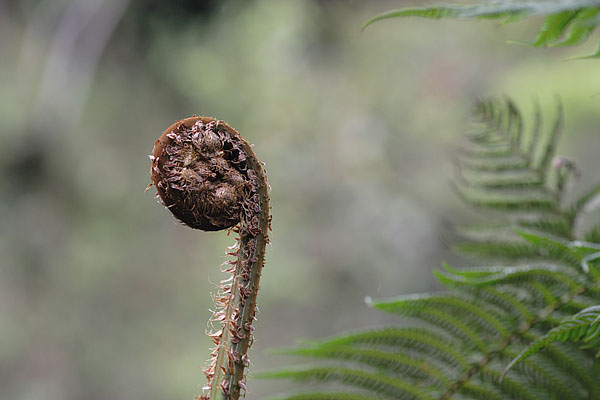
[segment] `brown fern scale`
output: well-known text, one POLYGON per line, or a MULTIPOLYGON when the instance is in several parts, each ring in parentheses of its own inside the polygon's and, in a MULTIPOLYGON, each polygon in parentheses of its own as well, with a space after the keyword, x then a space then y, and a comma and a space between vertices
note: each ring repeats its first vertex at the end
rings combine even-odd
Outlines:
POLYGON ((205 371, 208 381, 207 394, 200 396, 199 400, 236 400, 245 392, 244 371, 248 363, 247 353, 252 341, 252 323, 255 319, 256 299, 270 224, 268 197, 268 185, 262 164, 256 157, 250 146, 235 130, 225 123, 212 118, 195 116, 177 122, 169 127, 155 143, 152 159, 152 180, 163 203, 181 222, 193 228, 208 231, 229 229, 238 234, 235 244, 227 254, 234 258, 226 263, 225 271, 232 275, 219 283, 219 292, 215 297, 216 308, 210 323, 218 326, 209 333, 215 344, 208 367, 205 371))

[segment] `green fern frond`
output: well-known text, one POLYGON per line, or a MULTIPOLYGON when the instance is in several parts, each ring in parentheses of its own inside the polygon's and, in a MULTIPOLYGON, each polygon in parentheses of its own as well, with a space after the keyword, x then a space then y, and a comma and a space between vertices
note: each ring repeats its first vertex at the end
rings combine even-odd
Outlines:
POLYGON ((509 211, 519 213, 527 213, 533 211, 540 211, 552 213, 556 213, 555 200, 541 193, 526 193, 522 195, 517 195, 509 193, 500 195, 495 193, 470 191, 459 187, 456 191, 461 199, 465 202, 477 207, 503 211, 509 211))
POLYGON ((518 227, 524 228, 555 236, 561 238, 566 239, 570 238, 571 234, 571 228, 567 222, 565 218, 559 218, 555 219, 533 220, 530 221, 526 220, 522 220, 518 221, 518 227))
POLYGON ((485 267, 470 269, 467 270, 482 273, 486 271, 490 274, 474 277, 455 272, 451 274, 447 272, 434 271, 435 275, 444 283, 465 284, 472 286, 491 286, 501 284, 514 284, 525 283, 530 281, 541 282, 548 284, 561 284, 573 290, 577 290, 580 286, 583 278, 568 268, 557 265, 542 264, 540 265, 532 265, 508 267, 485 267))
POLYGON ((404 310, 407 316, 420 319, 430 324, 439 328, 458 339, 467 343, 469 347, 473 346, 477 348, 481 351, 486 351, 487 347, 486 343, 480 336, 475 328, 459 318, 450 314, 446 311, 444 311, 431 307, 425 307, 409 310, 408 308, 396 307, 392 305, 386 308, 386 305, 382 305, 377 308, 387 311, 395 312, 401 315, 404 310))
POLYGON ((475 259, 493 259, 503 261, 509 261, 531 259, 539 257, 538 249, 526 243, 511 241, 471 241, 457 244, 453 246, 454 250, 460 253, 471 257, 475 259))
POLYGON ((344 393, 307 393, 303 394, 296 394, 285 396, 279 396, 270 398, 270 400, 384 400, 383 398, 379 397, 359 395, 360 394, 344 393))
POLYGON ((496 157, 493 159, 489 159, 474 161, 463 161, 461 164, 462 168, 473 170, 480 172, 489 172, 514 171, 518 172, 522 171, 526 172, 528 166, 528 162, 520 157, 510 156, 506 156, 504 157, 496 157))
POLYGON ((471 302, 465 299, 458 297, 449 295, 441 296, 430 296, 426 295, 416 296, 405 296, 393 299, 388 299, 384 301, 374 301, 370 303, 374 308, 392 313, 408 316, 414 316, 419 317, 424 313, 441 310, 446 311, 453 316, 458 316, 478 325, 478 327, 490 334, 506 336, 508 333, 504 326, 490 310, 485 311, 476 306, 471 302))
MULTIPOLYGON (((445 5, 416 8, 406 8, 384 12, 368 20, 363 26, 363 30, 368 26, 380 20, 404 17, 420 17, 434 19, 448 18, 453 19, 496 19, 503 23, 513 22, 529 16, 545 15, 546 17, 534 41, 530 43, 518 41, 512 42, 539 47, 556 47, 573 46, 585 42, 600 23, 600 2, 593 0, 533 1, 529 0, 517 0, 513 1, 493 1, 469 5, 445 5)), ((591 55, 577 58, 592 58, 600 56, 600 46, 598 51, 591 55)))
POLYGON ((574 11, 564 11, 554 14, 550 14, 545 20, 541 28, 535 41, 530 44, 537 47, 542 46, 555 42, 558 39, 563 36, 569 25, 576 17, 579 12, 578 10, 574 11))
POLYGON ((475 399, 498 400, 504 400, 505 396, 498 390, 492 386, 480 381, 476 383, 474 382, 468 382, 464 384, 459 390, 460 393, 466 395, 468 399, 475 399))
POLYGON ((441 385, 448 384, 450 380, 443 371, 437 368, 425 358, 420 358, 415 356, 392 352, 348 346, 332 346, 322 345, 314 347, 297 349, 289 352, 289 354, 312 357, 319 359, 350 361, 391 373, 397 373, 409 377, 418 379, 429 380, 435 385, 435 381, 441 385))
POLYGON ((451 366, 464 368, 468 367, 468 362, 461 352, 456 350, 453 343, 443 336, 422 328, 379 328, 349 333, 320 342, 312 342, 309 346, 280 351, 278 353, 289 354, 296 354, 306 349, 346 347, 351 346, 362 348, 373 348, 391 351, 410 351, 421 356, 432 357, 451 366))
POLYGON ((330 367, 312 368, 301 368, 265 373, 261 373, 259 377, 268 378, 286 378, 301 382, 313 381, 314 382, 338 382, 364 389, 371 391, 377 394, 400 400, 434 400, 426 392, 421 390, 411 383, 406 381, 391 377, 381 372, 369 372, 355 369, 338 367, 330 367))
POLYGON ((558 238, 554 238, 547 236, 537 235, 527 231, 518 230, 517 232, 519 235, 539 249, 543 249, 549 258, 561 261, 568 265, 578 268, 581 266, 581 259, 578 255, 569 245, 569 243, 558 238))
POLYGON ((598 14, 600 13, 600 9, 596 8, 588 8, 590 9, 582 8, 574 19, 567 33, 562 41, 556 41, 556 40, 549 44, 550 47, 565 46, 573 46, 585 42, 595 29, 600 20, 598 14))
MULTIPOLYGON (((475 167, 477 174, 468 179, 461 179, 460 183, 466 186, 487 190, 496 189, 502 189, 506 191, 512 190, 533 189, 540 189, 543 183, 537 174, 531 174, 529 170, 524 170, 516 172, 510 171, 509 173, 499 174, 497 173, 487 176, 483 173, 483 169, 475 167)), ((460 176, 464 177, 465 173, 461 171, 460 176)))
POLYGON ((545 350, 544 355, 552 359, 555 364, 562 366, 562 373, 569 375, 579 382, 583 382, 583 386, 589 389, 590 393, 589 398, 600 398, 600 381, 594 371, 589 368, 588 359, 582 351, 566 344, 560 343, 554 343, 548 345, 545 350))
MULTIPOLYGON (((484 399, 600 399, 600 369, 589 368, 600 347, 600 320, 592 319, 590 311, 600 309, 600 229, 582 235, 575 226, 592 211, 600 196, 600 186, 593 187, 568 205, 563 200, 566 185, 554 183, 561 167, 552 162, 562 125, 562 108, 557 105, 557 116, 546 131, 542 130, 541 113, 536 105, 531 124, 527 125, 515 105, 509 101, 480 101, 475 109, 478 121, 457 163, 457 191, 466 203, 495 211, 487 215, 485 223, 455 230, 460 241, 454 248, 484 262, 479 267, 455 268, 445 264, 434 273, 447 289, 445 293, 408 295, 382 300, 366 300, 373 308, 406 318, 402 327, 374 328, 345 334, 284 351, 288 355, 308 357, 317 364, 298 369, 269 373, 270 377, 285 378, 333 387, 330 392, 316 388, 314 394, 291 395, 283 399, 352 399, 351 393, 371 399, 437 399, 441 400, 484 399), (581 349, 554 342, 568 338, 588 340, 581 349), (543 348, 543 352, 525 360, 508 372, 504 371, 511 359, 521 360, 543 348), (339 391, 339 384, 347 387, 347 394, 339 391)), ((577 13, 567 25, 572 27, 579 17, 577 13)), ((558 18, 548 28, 560 23, 558 18)))
MULTIPOLYGON (((527 323, 533 321, 535 317, 534 312, 534 308, 523 301, 524 293, 517 290, 511 291, 511 288, 502 288, 502 290, 494 287, 476 287, 468 285, 459 285, 461 290, 468 292, 477 298, 480 303, 484 303, 487 309, 495 307, 502 310, 506 317, 513 319, 518 323, 527 323)), ((444 283, 450 288, 455 287, 459 287, 449 282, 444 283)))
POLYGON ((524 377, 514 374, 511 375, 503 379, 501 373, 497 367, 486 367, 488 366, 481 368, 481 377, 484 382, 488 382, 492 384, 497 388, 502 391, 504 398, 520 399, 527 400, 543 400, 548 398, 548 392, 537 390, 524 377))
POLYGON ((559 298, 560 294, 552 290, 540 282, 533 280, 529 282, 522 286, 528 289, 530 294, 537 300, 539 299, 541 304, 546 307, 549 307, 559 303, 559 298))
POLYGON ((551 330, 546 334, 532 343, 507 366, 506 371, 510 370, 515 364, 539 352, 553 342, 580 341, 587 343, 600 340, 600 306, 593 306, 583 310, 572 317, 561 322, 559 326, 551 330))
MULTIPOLYGON (((570 375, 563 372, 561 368, 553 363, 551 359, 544 358, 544 357, 537 356, 528 359, 517 365, 515 369, 530 380, 535 385, 541 388, 546 388, 557 395, 558 398, 563 399, 578 400, 585 396, 585 389, 570 375)), ((518 354, 510 349, 505 349, 502 353, 503 357, 513 358, 518 354)))
POLYGON ((505 158, 511 156, 513 150, 509 144, 501 142, 495 145, 491 145, 487 147, 483 148, 479 146, 467 145, 457 151, 460 155, 474 159, 484 159, 505 158))

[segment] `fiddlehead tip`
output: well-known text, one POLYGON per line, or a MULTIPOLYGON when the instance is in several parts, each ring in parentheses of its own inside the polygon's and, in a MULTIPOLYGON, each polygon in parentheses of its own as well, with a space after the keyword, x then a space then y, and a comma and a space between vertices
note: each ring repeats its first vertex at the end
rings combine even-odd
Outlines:
POLYGON ((241 148, 245 143, 238 132, 223 122, 211 118, 194 116, 177 122, 167 128, 154 145, 151 170, 153 183, 165 206, 182 222, 192 228, 208 231, 212 231, 230 228, 239 222, 242 204, 249 194, 251 184, 244 152, 241 148))

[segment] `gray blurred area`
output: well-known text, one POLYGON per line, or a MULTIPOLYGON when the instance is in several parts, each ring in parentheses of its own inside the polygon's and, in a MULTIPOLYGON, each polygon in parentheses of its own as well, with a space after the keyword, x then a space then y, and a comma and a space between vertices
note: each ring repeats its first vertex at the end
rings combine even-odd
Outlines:
POLYGON ((192 399, 205 382, 201 369, 208 356, 209 340, 204 334, 215 283, 224 277, 218 270, 233 239, 224 232, 195 232, 177 223, 145 188, 150 180, 148 155, 158 135, 174 121, 197 113, 225 120, 245 136, 266 165, 272 192, 273 233, 262 280, 247 399, 262 399, 268 394, 291 390, 286 383, 252 379, 252 372, 299 362, 266 350, 290 345, 303 338, 322 338, 343 331, 378 324, 397 324, 401 321, 368 308, 364 296, 382 297, 440 289, 430 273, 443 260, 462 263, 445 245, 449 223, 463 222, 476 216, 460 204, 449 187, 455 153, 466 130, 473 100, 490 94, 511 95, 528 111, 535 96, 549 116, 555 92, 563 96, 568 124, 559 152, 579 161, 584 183, 592 181, 600 166, 599 104, 600 78, 596 61, 561 62, 565 57, 589 53, 599 38, 581 48, 544 50, 505 44, 506 39, 533 39, 539 20, 500 27, 491 22, 430 21, 415 19, 382 21, 361 33, 360 24, 376 13, 409 4, 401 1, 267 0, 236 1, 80 0, 0 0, 0 400, 192 399))

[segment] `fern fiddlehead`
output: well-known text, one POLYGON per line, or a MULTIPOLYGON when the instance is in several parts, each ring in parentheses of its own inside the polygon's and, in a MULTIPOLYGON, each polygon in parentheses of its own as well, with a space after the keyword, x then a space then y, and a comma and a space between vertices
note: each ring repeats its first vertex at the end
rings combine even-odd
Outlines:
POLYGON ((250 146, 235 130, 225 123, 212 118, 195 116, 177 122, 169 127, 156 142, 151 160, 152 181, 165 206, 182 222, 191 228, 209 231, 230 229, 238 235, 228 254, 234 258, 227 263, 226 271, 232 275, 220 283, 220 292, 215 298, 216 306, 211 322, 221 325, 209 334, 215 344, 209 365, 205 372, 209 384, 205 388, 207 394, 199 396, 199 400, 237 400, 245 390, 244 371, 248 363, 247 352, 252 342, 253 322, 255 318, 256 299, 270 225, 268 185, 262 164, 256 157, 250 146))

